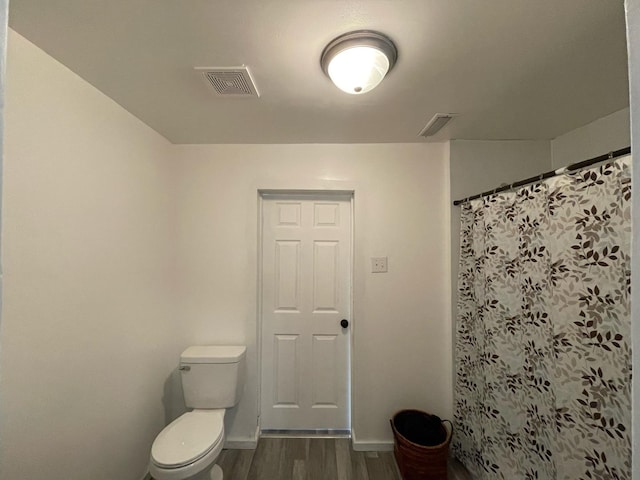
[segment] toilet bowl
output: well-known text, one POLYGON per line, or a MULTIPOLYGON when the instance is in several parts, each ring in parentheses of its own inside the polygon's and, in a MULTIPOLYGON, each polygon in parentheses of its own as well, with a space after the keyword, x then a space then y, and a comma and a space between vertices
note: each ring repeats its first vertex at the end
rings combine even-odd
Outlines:
POLYGON ((220 453, 224 444, 224 409, 217 410, 196 410, 186 413, 175 420, 160 433, 154 442, 151 449, 150 472, 152 477, 156 480, 174 480, 197 479, 201 475, 203 479, 212 480, 217 479, 216 474, 222 479, 221 473, 209 472, 220 453))
POLYGON ((223 447, 225 439, 224 420, 226 409, 237 405, 242 390, 244 374, 244 360, 246 346, 194 346, 186 349, 181 355, 179 368, 186 407, 193 409, 179 417, 163 429, 152 444, 148 471, 155 480, 223 480, 223 470, 215 463, 223 447))

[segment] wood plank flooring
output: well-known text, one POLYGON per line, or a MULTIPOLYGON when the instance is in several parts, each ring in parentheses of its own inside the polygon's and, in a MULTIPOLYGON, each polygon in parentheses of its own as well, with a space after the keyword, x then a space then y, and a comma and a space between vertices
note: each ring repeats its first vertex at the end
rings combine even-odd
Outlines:
MULTIPOLYGON (((224 472, 225 480, 402 480, 396 466, 393 452, 357 452, 352 450, 350 438, 260 438, 256 450, 223 450, 217 462, 224 472)), ((472 478, 461 473, 460 466, 455 466, 449 475, 449 480, 472 478)))

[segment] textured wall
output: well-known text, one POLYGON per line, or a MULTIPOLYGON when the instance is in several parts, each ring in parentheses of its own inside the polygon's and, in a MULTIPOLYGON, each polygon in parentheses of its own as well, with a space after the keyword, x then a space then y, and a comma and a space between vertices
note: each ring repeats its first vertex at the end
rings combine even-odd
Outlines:
POLYGON ((248 343, 249 379, 237 416, 229 416, 230 438, 237 440, 253 438, 257 422, 258 390, 256 335, 258 189, 334 189, 355 191, 355 260, 353 290, 353 422, 356 442, 361 445, 388 446, 392 438, 388 420, 395 411, 407 407, 425 408, 447 418, 451 413, 451 347, 449 305, 448 168, 446 144, 378 145, 263 145, 175 146, 178 166, 177 193, 180 271, 180 322, 192 342, 248 343), (370 273, 371 256, 389 256, 389 274, 370 273))
POLYGON ((630 109, 626 108, 596 120, 586 125, 566 133, 552 140, 551 145, 552 164, 554 169, 601 155, 630 146, 630 109))
POLYGON ((2 390, 0 478, 10 479, 93 480, 140 479, 146 471, 150 444, 165 422, 164 385, 183 345, 173 313, 172 248, 169 143, 126 111, 13 31, 9 38, 5 142, 3 236, 4 289, 1 361, 3 372, 0 385, 2 390))

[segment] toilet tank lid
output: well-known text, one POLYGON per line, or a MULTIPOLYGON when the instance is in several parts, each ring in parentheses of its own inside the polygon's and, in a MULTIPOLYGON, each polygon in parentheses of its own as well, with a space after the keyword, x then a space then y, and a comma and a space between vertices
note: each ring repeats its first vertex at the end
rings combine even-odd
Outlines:
POLYGON ((188 363, 237 363, 244 357, 246 350, 246 346, 190 346, 181 355, 181 362, 188 363))

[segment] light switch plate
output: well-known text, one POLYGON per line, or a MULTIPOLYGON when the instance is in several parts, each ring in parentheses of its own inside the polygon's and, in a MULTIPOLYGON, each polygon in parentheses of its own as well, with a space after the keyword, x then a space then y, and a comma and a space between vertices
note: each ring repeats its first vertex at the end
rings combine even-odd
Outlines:
POLYGON ((387 257, 373 257, 371 258, 372 262, 372 273, 385 273, 388 271, 387 262, 387 257))

